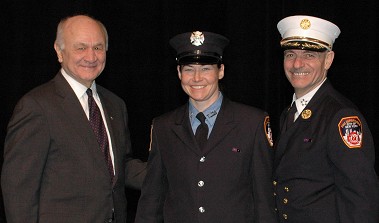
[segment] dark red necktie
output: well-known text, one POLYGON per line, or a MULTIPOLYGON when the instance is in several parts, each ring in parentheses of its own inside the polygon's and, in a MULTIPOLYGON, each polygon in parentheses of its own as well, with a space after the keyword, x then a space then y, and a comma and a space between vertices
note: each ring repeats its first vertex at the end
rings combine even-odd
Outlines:
POLYGON ((203 149, 207 141, 208 133, 208 126, 205 122, 206 117, 204 115, 202 112, 199 112, 196 116, 196 117, 201 123, 197 128, 196 130, 195 137, 198 143, 200 148, 203 149))
POLYGON ((93 97, 91 89, 87 89, 86 93, 87 93, 88 97, 89 113, 89 118, 90 124, 94 132, 105 160, 111 177, 111 182, 113 179, 114 174, 113 171, 113 167, 109 149, 109 144, 106 130, 101 114, 100 110, 93 97))

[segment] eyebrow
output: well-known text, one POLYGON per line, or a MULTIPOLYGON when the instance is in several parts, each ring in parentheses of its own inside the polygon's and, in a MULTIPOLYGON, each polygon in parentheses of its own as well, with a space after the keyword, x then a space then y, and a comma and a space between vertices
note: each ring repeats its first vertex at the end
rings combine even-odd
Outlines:
MULTIPOLYGON (((77 42, 79 43, 75 43, 72 45, 77 46, 87 46, 91 45, 83 42, 77 42)), ((97 43, 93 45, 94 47, 101 46, 105 46, 105 44, 103 43, 97 43)))

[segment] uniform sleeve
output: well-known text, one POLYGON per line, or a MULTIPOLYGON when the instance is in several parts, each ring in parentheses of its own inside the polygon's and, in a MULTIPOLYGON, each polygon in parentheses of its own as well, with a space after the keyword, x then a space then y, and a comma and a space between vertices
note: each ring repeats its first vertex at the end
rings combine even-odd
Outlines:
POLYGON ((257 129, 255 138, 253 159, 252 163, 253 181, 253 194, 255 206, 255 222, 264 223, 272 223, 277 222, 276 219, 273 191, 272 179, 273 157, 272 137, 271 132, 270 124, 268 115, 263 121, 263 118, 257 129))
POLYGON ((163 206, 166 194, 167 188, 167 180, 159 149, 158 141, 155 132, 154 128, 152 126, 151 141, 151 145, 150 152, 147 165, 147 174, 142 187, 141 194, 138 204, 136 216, 135 223, 158 223, 163 222, 163 206))
POLYGON ((340 221, 345 223, 354 222, 358 222, 377 223, 379 219, 379 194, 378 179, 374 169, 375 149, 371 133, 363 116, 359 113, 353 110, 346 110, 338 112, 329 126, 328 153, 330 159, 334 166, 334 172, 337 198, 336 198, 340 221))
POLYGON ((35 100, 29 97, 24 97, 16 106, 12 117, 8 125, 7 134, 5 141, 4 154, 4 160, 2 169, 1 182, 6 216, 9 223, 37 222, 38 218, 39 202, 40 184, 49 148, 50 140, 48 125, 47 121, 44 116, 43 112, 38 105, 35 100))

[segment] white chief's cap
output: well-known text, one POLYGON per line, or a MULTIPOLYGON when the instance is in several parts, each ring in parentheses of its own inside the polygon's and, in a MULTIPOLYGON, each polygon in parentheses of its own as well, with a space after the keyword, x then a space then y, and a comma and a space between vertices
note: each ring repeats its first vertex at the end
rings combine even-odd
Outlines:
POLYGON ((283 19, 277 24, 278 31, 279 31, 282 37, 280 44, 283 49, 302 49, 306 50, 319 51, 332 50, 332 47, 335 40, 339 35, 341 31, 336 25, 326 20, 319 18, 311 16, 303 15, 298 15, 294 16, 290 16, 283 19))

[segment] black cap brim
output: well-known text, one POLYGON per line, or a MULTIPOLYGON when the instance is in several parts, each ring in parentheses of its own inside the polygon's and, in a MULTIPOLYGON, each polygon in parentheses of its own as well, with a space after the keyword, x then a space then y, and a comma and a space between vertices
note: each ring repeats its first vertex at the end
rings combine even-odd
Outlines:
POLYGON ((177 59, 177 63, 180 65, 195 64, 215 64, 222 63, 222 61, 221 57, 212 56, 202 55, 193 54, 191 55, 187 55, 180 57, 177 59))

